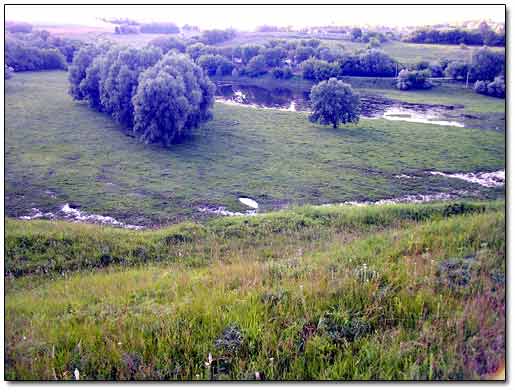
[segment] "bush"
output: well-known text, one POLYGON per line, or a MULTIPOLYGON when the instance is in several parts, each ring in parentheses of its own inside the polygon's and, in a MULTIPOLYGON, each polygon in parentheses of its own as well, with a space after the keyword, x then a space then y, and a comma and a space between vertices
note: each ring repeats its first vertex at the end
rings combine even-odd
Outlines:
POLYGON ((224 57, 220 55, 202 55, 197 59, 197 64, 210 76, 216 75, 219 76, 230 75, 234 67, 231 62, 224 57))
POLYGON ((309 46, 299 46, 295 51, 294 58, 296 63, 300 63, 312 57, 316 57, 316 50, 309 46))
POLYGON ((473 54, 471 66, 471 76, 472 80, 493 80, 498 75, 504 72, 505 56, 503 53, 498 53, 485 47, 480 49, 473 54))
POLYGON ((283 62, 283 60, 287 58, 288 53, 285 49, 278 47, 274 47, 276 48, 268 48, 263 50, 262 53, 265 57, 265 59, 267 66, 274 67, 280 66, 283 62))
POLYGON ((326 81, 323 81, 312 87, 310 95, 312 112, 309 118, 311 122, 318 122, 324 125, 332 124, 333 128, 337 128, 340 123, 356 123, 359 121, 360 107, 360 101, 359 96, 352 89, 350 85, 338 80, 334 77, 326 81))
POLYGON ((267 72, 266 61, 264 56, 262 55, 257 55, 250 60, 247 67, 246 66, 245 73, 248 75, 252 77, 256 77, 266 73, 267 72))
POLYGON ((5 63, 9 64, 16 72, 27 71, 33 71, 51 69, 66 69, 66 59, 58 49, 50 47, 50 45, 46 48, 36 47, 34 42, 30 41, 23 41, 9 37, 5 41, 5 63))
POLYGON ((445 72, 444 72, 446 76, 456 80, 462 80, 466 79, 468 71, 469 71, 469 65, 462 61, 454 61, 449 63, 445 69, 445 72))
POLYGON ((236 34, 235 30, 231 29, 222 30, 218 29, 213 29, 211 30, 206 30, 202 32, 200 39, 203 43, 211 45, 223 42, 232 39, 236 34))
POLYGON ((176 34, 180 32, 180 30, 175 23, 167 22, 161 22, 159 23, 156 22, 152 23, 142 24, 140 27, 140 33, 149 33, 170 34, 176 34))
POLYGON ((171 50, 176 50, 179 52, 184 53, 186 50, 186 46, 183 41, 175 37, 171 36, 164 36, 162 37, 158 37, 150 41, 149 45, 155 46, 161 49, 164 54, 165 54, 171 50))
POLYGON ((186 56, 173 53, 169 53, 156 64, 145 71, 140 78, 136 93, 132 100, 135 110, 134 132, 145 142, 161 142, 167 146, 182 139, 184 135, 212 117, 210 110, 214 102, 214 84, 209 80, 200 67, 196 65, 186 56))
POLYGON ((338 77, 340 70, 338 64, 332 64, 326 61, 325 61, 312 58, 301 63, 302 74, 303 78, 308 80, 319 81, 326 80, 332 77, 338 77))
POLYGON ((418 70, 414 70, 410 71, 403 69, 399 74, 397 80, 397 86, 400 90, 421 89, 428 89, 432 87, 432 83, 428 80, 431 75, 430 69, 418 70))
POLYGON ((493 82, 483 81, 476 81, 474 85, 474 89, 477 93, 494 97, 505 98, 505 79, 502 75, 495 78, 493 82))

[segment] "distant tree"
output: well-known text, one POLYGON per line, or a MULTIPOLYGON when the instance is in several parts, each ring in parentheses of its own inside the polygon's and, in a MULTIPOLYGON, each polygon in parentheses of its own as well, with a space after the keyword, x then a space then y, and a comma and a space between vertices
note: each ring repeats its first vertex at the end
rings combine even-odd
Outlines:
POLYGON ((160 49, 153 46, 142 48, 135 48, 131 47, 120 50, 113 62, 109 64, 109 70, 107 71, 105 79, 101 79, 102 87, 102 91, 108 94, 102 93, 100 97, 102 106, 106 112, 111 114, 116 121, 128 127, 132 127, 133 123, 134 109, 132 103, 132 97, 137 89, 139 76, 143 71, 157 63, 163 54, 160 49))
POLYGON ((262 53, 265 57, 265 59, 267 66, 271 67, 275 67, 280 66, 287 57, 288 53, 285 49, 278 47, 274 47, 276 48, 268 48, 263 50, 262 53))
POLYGON ((203 54, 204 50, 207 46, 202 43, 194 43, 196 44, 189 45, 186 49, 186 53, 195 61, 203 54))
POLYGON ((222 76, 231 74, 233 67, 232 63, 224 57, 220 55, 202 55, 197 59, 197 64, 205 71, 207 75, 211 76, 215 75, 222 76))
POLYGON ((358 62, 358 70, 359 76, 395 76, 396 68, 396 61, 384 52, 380 50, 376 49, 371 49, 359 55, 358 62))
POLYGON ((381 43, 378 38, 374 37, 371 37, 367 46, 368 49, 379 48, 381 45, 381 43))
POLYGON ((219 30, 221 29, 213 29, 211 30, 206 30, 202 32, 200 39, 203 43, 211 45, 217 44, 231 39, 236 36, 236 31, 233 29, 219 30))
POLYGON ((310 57, 314 57, 316 56, 316 52, 312 47, 308 46, 299 46, 295 51, 294 58, 296 63, 300 64, 302 62, 310 58, 310 57))
POLYGON ((148 143, 161 142, 167 146, 181 140, 182 137, 212 116, 210 110, 214 102, 214 93, 215 87, 199 66, 195 65, 188 57, 170 52, 156 64, 145 71, 141 76, 133 102, 135 113, 134 132, 143 140, 148 143))
POLYGON ((314 49, 318 48, 321 42, 320 40, 316 39, 310 39, 308 40, 301 40, 301 46, 310 47, 314 49))
POLYGON ((250 60, 259 54, 264 50, 264 47, 260 45, 245 45, 241 47, 240 52, 241 58, 244 63, 247 64, 251 61, 250 60))
POLYGON ((171 22, 155 22, 151 23, 143 24, 140 27, 140 32, 143 33, 167 34, 179 34, 180 30, 177 25, 171 22))
POLYGON ((417 70, 413 70, 411 71, 404 69, 400 71, 400 72, 397 78, 397 86, 400 90, 423 89, 428 89, 432 87, 432 85, 429 79, 431 75, 431 71, 429 69, 417 70))
POLYGON ((351 40, 353 41, 357 41, 361 40, 362 34, 362 30, 359 28, 356 27, 351 30, 351 40))
POLYGON ((443 75, 443 69, 441 65, 437 62, 430 62, 428 68, 430 70, 432 78, 433 77, 442 77, 443 75))
POLYGON ((456 80, 465 80, 467 76, 468 70, 469 72, 469 65, 466 63, 462 61, 453 61, 449 63, 445 69, 445 76, 449 77, 456 80))
POLYGON ((503 53, 499 53, 485 47, 483 47, 475 52, 472 57, 471 68, 471 76, 472 80, 493 80, 498 75, 504 72, 505 56, 503 53))
POLYGON ((115 26, 115 34, 138 34, 140 31, 137 26, 127 24, 123 24, 119 26, 115 26))
POLYGON ((267 72, 267 68, 266 61, 264 55, 257 55, 250 60, 246 68, 245 69, 246 74, 247 74, 252 77, 256 77, 266 73, 267 72))
POLYGON ((359 121, 360 107, 360 101, 359 96, 352 89, 350 85, 338 80, 334 77, 326 81, 323 81, 312 87, 310 95, 312 111, 310 117, 310 121, 314 122, 318 122, 324 125, 332 124, 333 128, 337 128, 340 123, 356 123, 359 121))
POLYGON ((175 50, 182 53, 186 52, 186 47, 185 43, 181 40, 173 36, 161 36, 163 37, 158 37, 150 41, 149 45, 155 46, 160 48, 164 54, 165 54, 171 50, 175 50))
POLYGON ((7 36, 5 42, 5 62, 11 66, 16 72, 29 71, 33 71, 49 69, 67 69, 66 60, 60 51, 46 43, 43 44, 39 41, 25 40, 20 40, 7 36), (36 46, 41 44, 40 47, 36 46))
POLYGON ((337 77, 340 72, 340 68, 338 64, 329 63, 328 61, 318 60, 314 58, 310 58, 300 64, 302 70, 302 74, 303 78, 308 80, 319 81, 326 80, 332 77, 337 77))

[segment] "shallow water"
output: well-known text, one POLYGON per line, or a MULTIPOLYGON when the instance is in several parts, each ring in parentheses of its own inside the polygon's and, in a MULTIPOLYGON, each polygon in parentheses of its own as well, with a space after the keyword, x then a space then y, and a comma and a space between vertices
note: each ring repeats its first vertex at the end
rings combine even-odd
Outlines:
POLYGON ((505 182, 505 170, 498 170, 500 171, 490 172, 464 173, 445 173, 437 171, 433 171, 429 172, 431 175, 442 176, 450 178, 454 178, 469 182, 478 184, 484 187, 491 188, 504 186, 505 182))
POLYGON ((62 219, 70 221, 89 223, 106 225, 136 230, 144 228, 144 226, 132 225, 121 222, 112 217, 95 214, 89 214, 76 208, 72 208, 68 203, 61 207, 59 211, 55 213, 50 212, 44 213, 36 208, 31 209, 32 215, 21 216, 18 218, 23 220, 44 219, 48 219, 52 220, 57 219, 62 219))
POLYGON ((238 200, 243 204, 244 204, 253 209, 257 209, 259 208, 258 203, 254 200, 250 198, 244 197, 240 197, 238 200))
POLYGON ((425 112, 407 109, 403 109, 402 107, 392 107, 387 109, 386 109, 382 117, 388 120, 395 121, 405 121, 409 122, 431 124, 444 126, 465 127, 464 123, 456 121, 445 120, 441 119, 442 115, 434 111, 425 111, 425 112))

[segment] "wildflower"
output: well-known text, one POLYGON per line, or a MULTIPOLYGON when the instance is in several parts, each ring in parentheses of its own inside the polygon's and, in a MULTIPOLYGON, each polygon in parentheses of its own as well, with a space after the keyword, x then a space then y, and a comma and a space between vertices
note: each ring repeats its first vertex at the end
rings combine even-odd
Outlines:
POLYGON ((208 356, 208 360, 209 361, 205 362, 205 366, 208 368, 210 367, 213 361, 212 355, 210 352, 208 356))
POLYGON ((80 380, 80 374, 78 369, 76 368, 75 367, 74 374, 75 380, 80 380))

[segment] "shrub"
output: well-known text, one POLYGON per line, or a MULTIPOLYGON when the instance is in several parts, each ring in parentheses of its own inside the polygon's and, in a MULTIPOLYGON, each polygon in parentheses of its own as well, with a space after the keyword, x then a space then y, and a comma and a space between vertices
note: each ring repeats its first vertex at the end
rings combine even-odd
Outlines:
POLYGON ((356 123, 359 121, 360 103, 359 95, 355 94, 350 85, 338 80, 334 77, 326 81, 323 81, 312 87, 310 95, 312 110, 310 117, 310 121, 315 122, 319 122, 324 125, 330 124, 336 129, 340 123, 356 123))
POLYGON ((308 80, 319 81, 326 80, 332 77, 338 77, 340 70, 338 64, 332 64, 326 61, 325 61, 312 58, 301 63, 302 74, 303 78, 308 80))
POLYGON ((149 45, 155 46, 160 48, 164 54, 165 54, 171 50, 176 50, 179 52, 184 53, 186 50, 186 46, 183 41, 175 37, 171 36, 164 36, 162 37, 158 37, 150 41, 149 45))
POLYGON ((214 102, 214 93, 215 87, 199 66, 195 65, 188 57, 173 53, 169 53, 156 64, 148 69, 141 75, 137 89, 132 101, 135 109, 134 124, 134 133, 146 142, 161 142, 167 146, 182 139, 184 135, 212 117, 210 110, 214 102))
POLYGON ((469 65, 462 61, 454 61, 449 63, 445 69, 445 72, 444 72, 446 76, 456 80, 462 80, 466 79, 467 74, 469 70, 469 65))
POLYGON ((235 30, 233 29, 219 30, 221 29, 213 29, 211 30, 207 30, 203 31, 200 39, 203 43, 211 45, 223 42, 232 39, 236 34, 235 30))
POLYGON ((246 66, 245 73, 248 75, 252 77, 256 77, 266 73, 267 72, 266 65, 266 61, 264 56, 262 55, 257 55, 250 60, 247 67, 246 66))
POLYGON ((431 74, 429 69, 421 70, 414 70, 410 71, 403 69, 399 74, 397 80, 397 86, 400 90, 421 89, 428 89, 432 87, 432 83, 428 80, 431 74))
POLYGON ((210 76, 216 75, 218 76, 222 76, 231 74, 233 67, 232 63, 224 57, 220 55, 202 55, 197 59, 197 64, 210 76))
POLYGON ((481 94, 495 97, 504 98, 505 96, 505 81, 504 76, 501 75, 497 77, 491 82, 487 81, 481 81, 479 80, 475 82, 474 87, 475 92, 481 94))

